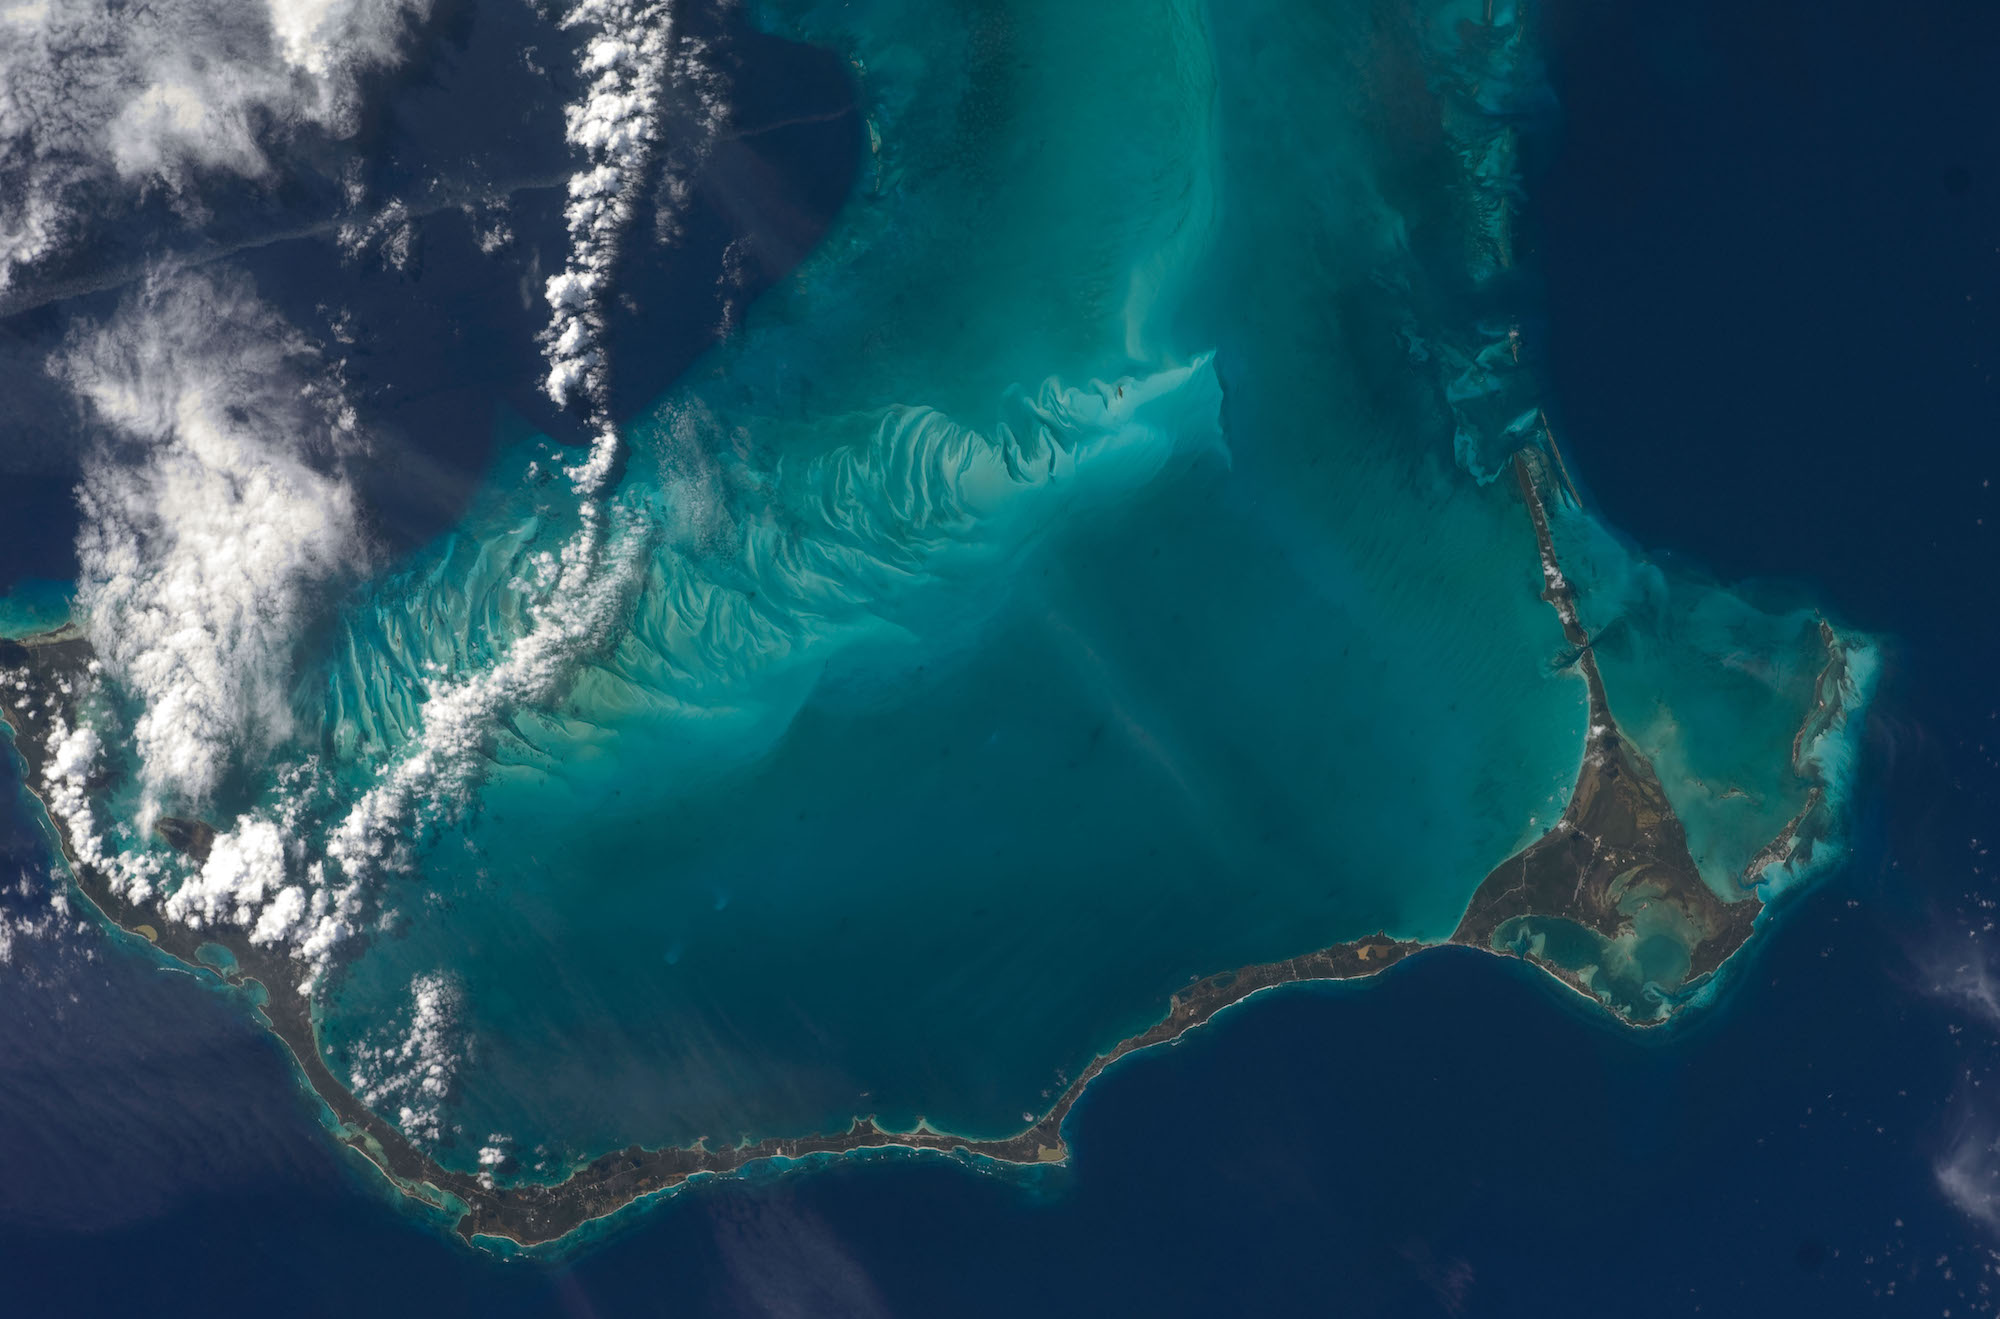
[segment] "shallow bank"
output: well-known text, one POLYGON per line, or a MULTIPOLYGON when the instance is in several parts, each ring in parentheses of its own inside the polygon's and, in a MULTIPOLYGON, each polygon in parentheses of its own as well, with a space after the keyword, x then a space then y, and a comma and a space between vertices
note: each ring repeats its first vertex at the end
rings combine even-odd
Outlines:
POLYGON ((1635 1024, 1666 1019, 1749 937, 1768 877, 1804 867, 1840 814, 1829 743, 1862 690, 1832 629, 1813 630, 1813 683, 1747 649, 1748 698, 1767 707, 1728 759, 1751 767, 1760 807, 1715 849, 1698 849, 1686 791, 1713 746, 1671 760, 1648 663, 1702 696, 1722 671, 1626 645, 1660 618, 1626 604, 1627 563, 1597 548, 1540 411, 1513 236, 1518 135, 1535 98, 1533 60, 1511 6, 1337 6, 1273 52, 1250 13, 1184 7, 1114 49, 1148 96, 1132 99, 1089 41, 1042 59, 1035 26, 1072 20, 1058 4, 926 11, 941 59, 913 60, 903 33, 838 32, 864 68, 880 171, 813 260, 631 433, 623 487, 601 507, 568 503, 524 434, 463 526, 355 600, 296 684, 300 737, 242 773, 240 812, 140 823, 113 697, 81 639, 58 633, 9 650, 21 747, 83 889, 109 918, 191 965, 221 947, 350 1143, 412 1196, 456 1213, 463 1233, 545 1243, 636 1198, 751 1162, 893 1145, 1031 1163, 1063 1158, 1062 1118, 1092 1076, 1265 987, 1366 975, 1448 940, 1528 958, 1635 1024), (449 1126, 369 1097, 368 1038, 436 975, 462 976, 479 1061, 454 1082, 449 1126), (174 899, 255 828, 271 841, 269 876, 222 875, 199 930, 173 918, 174 899), (286 954, 303 903, 350 942, 286 954), (603 554, 570 597, 557 590, 580 535, 603 554), (1298 97, 1335 53, 1351 65, 1323 104, 1298 97), (539 623, 574 607, 591 618, 540 650, 539 623))
MULTIPOLYGON (((456 1216, 459 1235, 535 1245, 557 1241, 585 1223, 701 1175, 731 1172, 759 1159, 794 1159, 887 1147, 953 1152, 1020 1165, 1067 1158, 1061 1124, 1079 1095, 1111 1063, 1132 1052, 1170 1041, 1256 993, 1292 982, 1373 976, 1430 945, 1377 935, 1297 957, 1209 975, 1176 993, 1160 1021, 1098 1056, 1033 1124, 1006 1140, 973 1140, 926 1128, 896 1132, 860 1117, 847 1131, 721 1147, 628 1148, 591 1159, 554 1184, 503 1184, 443 1167, 356 1097, 327 1067, 297 963, 231 928, 192 929, 119 895, 101 872, 78 858, 60 821, 51 818, 78 887, 108 921, 189 967, 261 989, 256 1008, 297 1059, 303 1078, 332 1113, 338 1134, 406 1194, 456 1216), (220 971, 212 948, 227 952, 220 971)), ((1523 512, 1535 527, 1549 602, 1577 649, 1575 661, 1589 687, 1593 720, 1578 782, 1562 819, 1541 839, 1485 877, 1450 942, 1523 956, 1637 1025, 1666 1019, 1678 999, 1644 992, 1648 979, 1628 970, 1638 944, 1676 941, 1684 971, 1669 987, 1695 988, 1749 939, 1760 900, 1751 887, 1764 869, 1790 860, 1809 815, 1794 821, 1768 847, 1737 901, 1725 904, 1709 889, 1687 852, 1685 835, 1649 764, 1620 732, 1549 533, 1544 503, 1547 467, 1536 455, 1523 451, 1513 461, 1523 512), (1598 936, 1595 958, 1571 946, 1559 953, 1537 924, 1570 926, 1598 936)), ((91 648, 72 628, 4 644, 0 659, 14 692, 3 708, 30 786, 49 779, 51 733, 76 718, 75 699, 93 683, 91 648)), ((1822 697, 1794 744, 1846 716, 1842 651, 1830 627, 1822 697)), ((167 820, 160 834, 177 847, 204 851, 214 834, 200 822, 167 820)), ((1810 811, 1826 800, 1816 789, 1810 811)))

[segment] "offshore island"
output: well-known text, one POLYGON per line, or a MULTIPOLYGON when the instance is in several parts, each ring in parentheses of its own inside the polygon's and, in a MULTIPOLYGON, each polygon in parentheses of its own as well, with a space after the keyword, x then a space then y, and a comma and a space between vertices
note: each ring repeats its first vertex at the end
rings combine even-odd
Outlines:
MULTIPOLYGON (((260 1013, 334 1120, 335 1133, 406 1195, 453 1216, 462 1239, 501 1239, 527 1247, 555 1242, 585 1224, 698 1176, 730 1173, 754 1162, 888 1148, 937 1151, 1023 1165, 1066 1160, 1063 1122, 1082 1092, 1108 1065, 1135 1051, 1169 1042, 1256 993, 1285 984, 1370 977, 1435 944, 1372 935, 1297 956, 1204 976, 1174 993, 1161 1020, 1096 1057, 1028 1128, 1003 1139, 973 1140, 928 1128, 896 1132, 860 1117, 846 1131, 717 1147, 628 1148, 591 1158, 554 1184, 509 1184, 443 1167, 339 1080, 325 1061, 298 965, 284 950, 253 943, 243 928, 190 928, 116 892, 105 875, 79 858, 46 791, 54 731, 73 722, 75 698, 91 683, 93 651, 80 630, 69 626, 18 641, 0 640, 0 667, 12 692, 0 705, 25 768, 24 784, 43 806, 77 887, 108 922, 180 963, 251 990, 260 1013)), ((1448 942, 1526 959, 1636 1027, 1666 1021, 1749 939, 1763 902, 1755 885, 1825 827, 1826 784, 1807 748, 1842 715, 1849 676, 1847 646, 1824 621, 1818 630, 1826 652, 1811 708, 1791 743, 1793 770, 1811 785, 1802 808, 1735 879, 1735 892, 1722 897, 1699 873, 1682 825, 1645 754, 1620 730, 1572 589, 1558 561, 1545 499, 1561 498, 1568 483, 1538 449, 1520 449, 1512 458, 1513 481, 1536 540, 1546 601, 1558 614, 1572 666, 1587 685, 1589 721, 1582 760, 1567 806, 1553 828, 1485 875, 1448 942), (1665 975, 1638 970, 1663 943, 1674 955, 1665 975)), ((216 835, 203 821, 167 818, 155 824, 161 840, 199 863, 216 835)))

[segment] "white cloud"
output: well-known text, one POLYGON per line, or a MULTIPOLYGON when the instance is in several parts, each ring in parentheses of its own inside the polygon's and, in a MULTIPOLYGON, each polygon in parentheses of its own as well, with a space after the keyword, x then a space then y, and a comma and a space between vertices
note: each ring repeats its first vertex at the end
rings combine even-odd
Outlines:
POLYGON ((443 1112, 463 1056, 462 995, 457 983, 443 974, 416 975, 411 982, 411 1006, 408 1026, 386 1043, 357 1047, 349 1082, 362 1102, 379 1111, 393 1104, 398 1126, 412 1139, 434 1142, 443 1134, 443 1112))
POLYGON ((270 171, 269 147, 302 128, 345 137, 357 126, 359 74, 397 62, 410 24, 426 16, 432 0, 277 0, 237 5, 171 0, 119 5, 109 0, 41 0, 0 8, 0 294, 14 285, 22 269, 55 253, 82 228, 92 188, 162 187, 183 195, 202 171, 256 178, 270 171))
POLYGON ((1980 947, 1975 944, 1971 958, 1947 964, 1948 959, 1942 955, 1933 959, 1931 991, 1934 995, 1956 1002, 1977 1017, 1989 1029, 2000 1027, 2000 982, 1980 947))
MULTIPOLYGON (((379 866, 397 864, 412 816, 462 803, 480 777, 496 721, 556 696, 581 662, 616 636, 657 532, 646 514, 607 501, 622 442, 606 411, 600 304, 653 156, 666 78, 680 74, 714 134, 723 106, 699 44, 674 38, 665 0, 579 0, 564 23, 595 30, 581 62, 588 87, 566 118, 579 158, 569 185, 570 262, 548 284, 550 393, 586 403, 596 441, 568 471, 577 523, 530 588, 525 629, 498 662, 472 672, 437 673, 421 707, 421 729, 324 834, 321 820, 296 819, 289 791, 223 829, 197 870, 103 824, 86 791, 109 742, 133 753, 141 790, 137 838, 163 810, 201 815, 238 764, 254 765, 290 734, 293 649, 324 597, 360 568, 359 513, 340 466, 359 446, 351 416, 315 348, 236 280, 187 275, 152 278, 107 324, 78 331, 55 368, 112 437, 89 461, 81 492, 79 607, 113 693, 132 699, 134 719, 76 731, 72 755, 51 768, 51 785, 77 853, 139 899, 167 890, 161 914, 193 925, 238 924, 258 943, 286 946, 317 974, 363 925, 363 889, 379 866)), ((303 126, 340 134, 352 128, 357 73, 393 62, 408 24, 431 0, 278 0, 217 14, 190 0, 160 0, 121 21, 102 0, 53 0, 29 9, 1 11, 0 38, 0 281, 63 243, 72 205, 92 187, 165 187, 180 196, 204 169, 255 178, 269 171, 272 145, 303 126)), ((396 201, 340 236, 355 252, 378 245, 391 265, 408 256, 408 211, 396 201)), ((681 144, 675 160, 696 160, 706 146, 681 144)))
POLYGON ((201 870, 183 882, 161 907, 168 918, 197 928, 223 921, 250 926, 265 902, 285 888, 286 870, 285 850, 276 823, 254 817, 241 820, 229 832, 217 835, 201 870))
MULTIPOLYGON (((626 230, 655 139, 664 68, 671 34, 666 3, 634 3, 629 0, 579 0, 563 20, 565 26, 592 28, 600 34, 586 45, 580 69, 591 81, 582 99, 566 108, 566 138, 585 158, 567 185, 570 201, 565 211, 572 252, 566 269, 548 278, 544 291, 553 316, 543 338, 550 367, 544 389, 559 406, 578 398, 601 410, 606 382, 600 340, 603 325, 598 300, 626 230)), ((599 447, 615 444, 615 436, 604 435, 599 447)))
POLYGON ((44 974, 51 966, 96 956, 91 942, 98 929, 77 912, 70 902, 61 870, 38 866, 20 869, 11 883, 0 883, 0 967, 6 967, 14 985, 26 980, 48 984, 44 974), (23 958, 23 965, 12 965, 17 951, 25 951, 29 943, 41 945, 23 958))
POLYGON ((2000 1144, 1986 1128, 1968 1127, 1934 1165, 1933 1171, 1941 1193, 1960 1211, 1989 1228, 2000 1229, 2000 1144))
POLYGON ((350 219, 342 224, 336 234, 336 240, 345 258, 351 261, 358 260, 372 247, 377 247, 383 267, 406 271, 415 252, 417 233, 408 206, 399 199, 392 199, 375 214, 364 219, 350 219))
POLYGON ((484 767, 486 744, 496 720, 515 710, 552 699, 570 678, 581 658, 611 640, 624 618, 626 606, 647 561, 651 532, 639 517, 605 534, 601 509, 586 504, 584 525, 564 546, 560 557, 548 556, 542 566, 549 580, 541 600, 530 608, 528 628, 496 665, 435 685, 422 707, 423 729, 413 744, 354 805, 331 835, 325 852, 349 875, 358 879, 374 864, 399 864, 400 838, 410 813, 418 803, 446 804, 469 793, 484 767))
MULTIPOLYGON (((375 786, 358 800, 328 838, 327 856, 356 884, 375 866, 402 863, 400 835, 419 803, 449 804, 463 797, 477 781, 493 724, 507 712, 551 699, 570 678, 580 658, 611 638, 643 568, 651 535, 640 516, 612 526, 604 502, 623 444, 616 424, 607 413, 601 306, 658 136, 660 104, 667 72, 700 69, 707 54, 697 43, 685 42, 675 60, 669 8, 664 0, 577 0, 562 24, 596 30, 580 62, 590 83, 582 99, 565 109, 567 138, 584 158, 568 183, 569 263, 543 286, 552 317, 542 336, 549 371, 543 386, 556 403, 585 402, 595 435, 584 460, 563 470, 578 501, 579 525, 561 549, 542 564, 546 584, 529 610, 530 626, 496 665, 437 683, 422 706, 423 730, 375 786)), ((706 108, 711 135, 724 114, 713 76, 691 79, 706 108)))
POLYGON ((503 1133, 491 1133, 488 1138, 488 1142, 477 1151, 477 1159, 480 1170, 477 1175, 480 1184, 491 1191, 496 1185, 494 1172, 510 1158, 511 1139, 503 1133))
MULTIPOLYGON (((583 494, 595 494, 615 461, 617 438, 604 410, 606 383, 601 302, 659 142, 662 101, 670 72, 681 93, 694 97, 702 112, 695 142, 680 144, 676 168, 682 175, 696 166, 724 125, 727 104, 706 50, 697 39, 676 40, 665 0, 576 0, 563 25, 595 30, 581 57, 580 70, 591 81, 583 97, 565 109, 567 139, 584 157, 569 181, 565 216, 572 244, 567 268, 547 279, 544 292, 552 314, 543 338, 549 369, 544 389, 559 406, 580 399, 588 404, 600 434, 589 459, 568 473, 583 494)), ((663 216, 663 237, 673 225, 663 216)))
POLYGON ((290 657, 324 586, 356 567, 361 554, 355 497, 338 473, 338 460, 358 447, 351 417, 311 346, 239 281, 184 276, 151 282, 106 324, 79 331, 55 368, 116 438, 89 458, 80 492, 79 607, 106 672, 144 706, 133 729, 148 813, 168 804, 193 812, 208 800, 237 753, 270 749, 290 731, 290 657))

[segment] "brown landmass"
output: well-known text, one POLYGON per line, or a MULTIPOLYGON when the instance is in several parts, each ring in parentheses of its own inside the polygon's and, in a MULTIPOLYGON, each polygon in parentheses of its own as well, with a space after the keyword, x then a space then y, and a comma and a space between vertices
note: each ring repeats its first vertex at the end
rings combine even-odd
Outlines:
MULTIPOLYGON (((1130 1053, 1170 1041, 1259 991, 1290 983, 1370 977, 1430 945, 1379 934, 1291 958, 1202 977, 1173 995, 1160 1022, 1104 1052, 1069 1083, 1050 1109, 1027 1129, 1005 1139, 975 1140, 926 1129, 898 1133, 861 1118, 843 1132, 719 1147, 628 1148, 591 1159, 556 1184, 497 1185, 443 1167, 357 1098, 325 1065, 297 961, 231 927, 193 930, 118 895, 99 871, 79 861, 59 820, 51 819, 78 887, 108 921, 183 963, 265 991, 259 1009, 337 1122, 339 1138, 366 1157, 407 1195, 458 1214, 457 1232, 533 1245, 554 1241, 588 1222, 701 1174, 729 1173, 755 1161, 891 1147, 967 1154, 1020 1165, 1066 1159, 1063 1122, 1080 1094, 1107 1066, 1130 1053), (235 963, 221 970, 199 956, 205 944, 225 948, 235 963)), ((1477 888, 1451 942, 1493 951, 1494 934, 1517 916, 1568 920, 1612 940, 1629 930, 1634 907, 1669 903, 1690 931, 1688 984, 1712 973, 1748 939, 1759 902, 1748 886, 1765 867, 1784 859, 1820 804, 1819 791, 1746 872, 1742 896, 1725 902, 1698 875, 1683 830, 1645 756, 1619 732, 1571 588, 1561 573, 1542 497, 1548 477, 1540 455, 1524 450, 1515 459, 1516 480, 1542 562, 1546 599, 1556 610, 1588 688, 1590 728, 1578 777, 1564 816, 1543 837, 1493 870, 1477 888)), ((79 632, 66 628, 21 642, 0 641, 0 669, 26 670, 26 694, 0 701, 33 792, 41 786, 53 719, 73 720, 72 697, 89 679, 91 648, 79 632)), ((1830 653, 1816 707, 1792 748, 1795 762, 1811 732, 1838 714, 1841 652, 1830 629, 1823 630, 1830 653)), ((157 826, 163 842, 197 859, 205 856, 216 831, 200 820, 165 819, 157 826)), ((1566 983, 1591 994, 1589 978, 1533 955, 1529 957, 1566 983)))
MULTIPOLYGON (((1589 636, 1577 613, 1574 590, 1561 572, 1540 490, 1537 459, 1525 450, 1514 460, 1517 482, 1534 527, 1544 574, 1543 598, 1555 608, 1588 690, 1589 720, 1583 763, 1563 816, 1544 836, 1490 873, 1474 895, 1451 942, 1486 948, 1506 921, 1525 916, 1561 917, 1613 940, 1630 924, 1630 909, 1638 903, 1665 903, 1677 907, 1696 936, 1688 950, 1691 982, 1711 973, 1748 938, 1760 904, 1750 884, 1761 867, 1753 867, 1735 901, 1725 902, 1704 882, 1688 849, 1684 827, 1670 805, 1649 761, 1622 733, 1613 715, 1589 636)), ((1590 985, 1574 971, 1549 960, 1532 959, 1571 986, 1590 993, 1590 985)), ((1773 861, 1787 852, 1767 847, 1766 853, 1773 861)))

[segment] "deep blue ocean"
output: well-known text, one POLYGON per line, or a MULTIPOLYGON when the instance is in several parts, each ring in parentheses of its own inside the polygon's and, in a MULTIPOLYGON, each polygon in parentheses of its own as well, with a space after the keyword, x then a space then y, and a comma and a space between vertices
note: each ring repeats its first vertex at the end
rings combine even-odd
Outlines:
MULTIPOLYGON (((1072 1163, 1029 1179, 930 1156, 872 1156, 715 1182, 619 1218, 598 1240, 559 1258, 503 1259, 462 1247, 328 1139, 283 1050, 231 995, 118 950, 89 928, 16 939, 0 1033, 0 1314, 972 1315, 1289 1313, 1379 1315, 1981 1314, 1993 1311, 2000 1243, 2000 1014, 1990 835, 2000 828, 2000 629, 1993 478, 2000 425, 2000 122, 1984 92, 2000 48, 2000 10, 1940 0, 1905 7, 1700 0, 1669 8, 1548 0, 1540 9, 1557 122, 1536 144, 1524 255, 1541 280, 1549 412, 1590 508, 1654 555, 1734 579, 1784 582, 1885 643, 1849 862, 1776 908, 1713 1004, 1651 1033, 1629 1030, 1529 966, 1457 949, 1429 952, 1369 982, 1268 993, 1173 1046, 1126 1059, 1089 1090, 1068 1121, 1072 1163)), ((661 296, 709 296, 713 265, 734 238, 767 261, 745 283, 778 281, 826 226, 862 148, 829 58, 778 43, 745 54, 738 93, 773 124, 695 215, 687 256, 651 271, 661 296)), ((8 579, 70 576, 63 473, 44 470, 6 490, 0 548, 8 579)), ((503 391, 535 370, 520 333, 468 344, 441 322, 435 361, 380 362, 384 377, 503 391)), ((492 435, 414 389, 404 425, 430 471, 478 478, 492 435)), ((4 900, 23 912, 46 906, 45 840, 18 810, 4 816, 4 900)), ((464 292, 432 294, 460 325, 499 327, 520 307, 465 273, 464 292)), ((392 535, 414 545, 458 511, 375 498, 392 535)), ((278 243, 263 250, 265 296, 319 297, 278 243)), ((620 387, 650 398, 706 344, 695 335, 620 387)))

